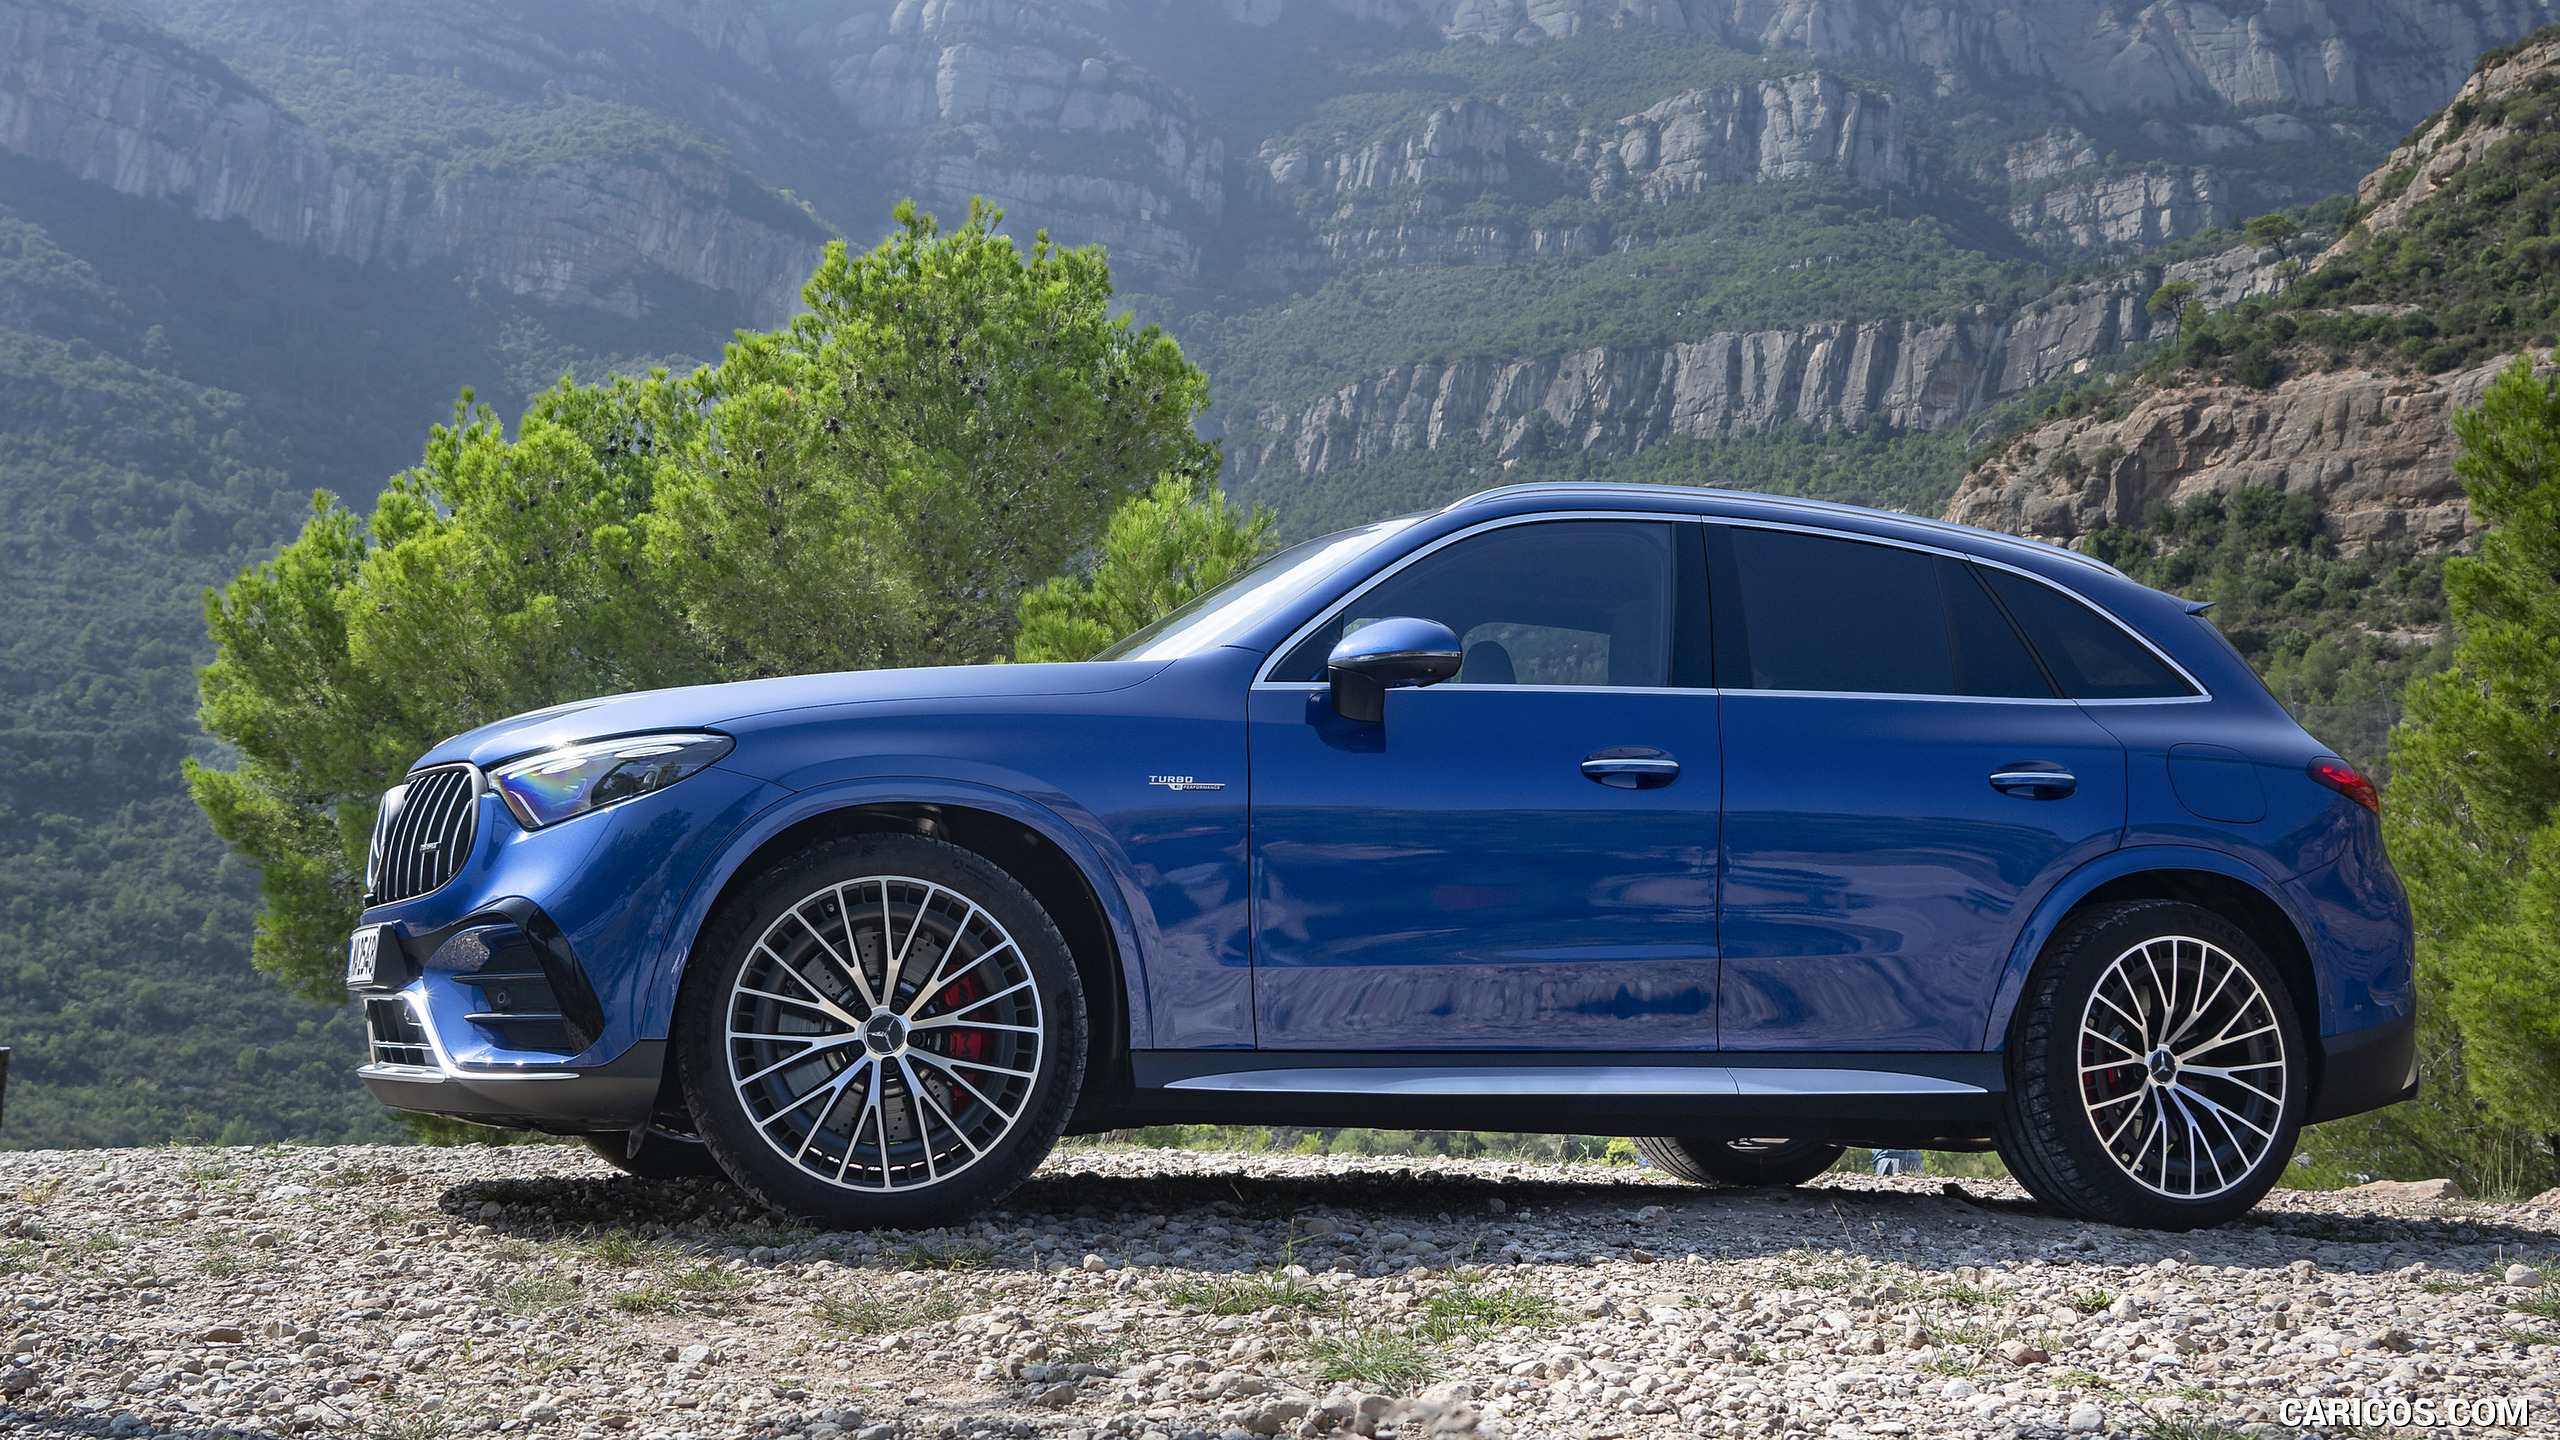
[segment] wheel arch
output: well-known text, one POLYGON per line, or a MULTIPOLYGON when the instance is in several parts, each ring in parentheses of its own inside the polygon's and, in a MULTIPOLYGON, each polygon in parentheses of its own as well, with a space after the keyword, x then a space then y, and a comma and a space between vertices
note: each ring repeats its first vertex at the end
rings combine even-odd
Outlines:
POLYGON ((674 1040, 692 945, 733 898, 779 860, 822 840, 866 834, 911 834, 944 841, 988 860, 1023 885, 1057 925, 1077 966, 1087 1004, 1089 1045, 1084 1096, 1100 1098, 1120 1093, 1130 1085, 1128 1057, 1145 1002, 1136 982, 1137 939, 1115 887, 1095 880, 1101 863, 1073 828, 1049 811, 1012 796, 965 792, 913 799, 859 791, 792 807, 732 841, 685 910, 682 932, 671 944, 663 984, 667 1035, 674 1040))
POLYGON ((2215 851, 2183 847, 2147 847, 2102 857, 2066 879, 2040 904, 2020 933, 1984 1033, 1984 1048, 2004 1048, 2027 979, 2052 936, 2074 916, 2096 906, 2138 899, 2168 899, 2193 904, 2217 914, 2246 933, 2271 958, 2287 988, 2306 1043, 2311 1094, 2319 1093, 2323 999, 2318 970, 2312 959, 2309 922, 2285 898, 2282 889, 2247 863, 2215 851))

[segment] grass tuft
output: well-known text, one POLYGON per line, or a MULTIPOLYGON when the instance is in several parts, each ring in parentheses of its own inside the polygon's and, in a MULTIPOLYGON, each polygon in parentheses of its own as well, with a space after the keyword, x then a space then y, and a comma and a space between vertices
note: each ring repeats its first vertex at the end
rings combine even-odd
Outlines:
POLYGON ((1468 1283, 1428 1300, 1420 1330, 1440 1343, 1481 1338, 1517 1326, 1543 1330, 1561 1324, 1566 1317, 1563 1308, 1547 1295, 1518 1285, 1487 1287, 1468 1283))
POLYGON ((2067 1298, 2066 1302, 2076 1311, 2085 1315, 2093 1315, 2106 1310, 2113 1305, 2118 1297, 2111 1292, 2101 1289, 2092 1289, 2075 1293, 2067 1298))
POLYGON ((1439 1357, 1420 1337, 1403 1329, 1351 1330, 1321 1337, 1307 1345, 1306 1354, 1318 1374, 1325 1380, 1352 1384, 1377 1393, 1401 1396, 1425 1385, 1437 1372, 1439 1357))
POLYGON ((517 1314, 534 1314, 557 1309, 576 1302, 581 1294, 577 1283, 568 1277, 544 1272, 536 1272, 508 1277, 496 1285, 492 1293, 500 1307, 517 1314))
POLYGON ((991 1252, 983 1246, 964 1244, 937 1249, 920 1242, 911 1242, 900 1249, 900 1261, 902 1268, 913 1271, 966 1272, 983 1268, 992 1257, 991 1252))
POLYGON ((1251 1274, 1185 1276, 1163 1287, 1160 1293, 1169 1303, 1199 1307, 1213 1314, 1225 1316, 1254 1314, 1267 1309, 1280 1308, 1319 1314, 1338 1313, 1342 1307, 1339 1299, 1297 1277, 1271 1272, 1251 1274))
POLYGON ((866 1335, 887 1333, 950 1320, 962 1313, 961 1300, 935 1286, 919 1292, 901 1293, 866 1292, 825 1298, 810 1310, 810 1317, 826 1328, 866 1335))

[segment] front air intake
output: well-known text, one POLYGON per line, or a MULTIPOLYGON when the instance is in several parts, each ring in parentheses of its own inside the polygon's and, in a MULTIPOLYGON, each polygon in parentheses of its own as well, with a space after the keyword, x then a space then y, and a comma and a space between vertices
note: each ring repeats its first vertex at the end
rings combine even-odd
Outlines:
POLYGON ((368 905, 383 905, 430 893, 448 882, 460 869, 474 839, 479 785, 477 773, 470 765, 450 765, 418 772, 383 797, 368 865, 368 905))

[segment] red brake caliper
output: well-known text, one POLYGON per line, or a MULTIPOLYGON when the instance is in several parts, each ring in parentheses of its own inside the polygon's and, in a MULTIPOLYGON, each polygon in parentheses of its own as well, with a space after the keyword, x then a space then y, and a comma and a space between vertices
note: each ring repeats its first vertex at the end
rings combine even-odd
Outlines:
MULTIPOLYGON (((945 1031, 946 1045, 945 1053, 952 1061, 985 1063, 989 1032, 971 1028, 955 1027, 945 1031)), ((945 1014, 959 1014, 980 997, 983 988, 973 972, 945 987, 938 998, 945 1014)), ((954 1085, 951 1096, 953 1118, 975 1102, 966 1089, 954 1085)))

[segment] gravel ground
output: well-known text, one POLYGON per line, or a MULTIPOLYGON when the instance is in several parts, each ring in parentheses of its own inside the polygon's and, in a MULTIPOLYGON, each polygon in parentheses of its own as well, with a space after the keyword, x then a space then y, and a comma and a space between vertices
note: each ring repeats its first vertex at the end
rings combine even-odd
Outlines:
POLYGON ((1080 1149, 1061 1152, 998 1213, 943 1230, 849 1234, 777 1226, 716 1182, 645 1183, 618 1175, 576 1148, 509 1149, 284 1148, 0 1153, 0 1431, 125 1436, 343 1432, 403 1440, 492 1432, 534 1440, 936 1440, 1253 1440, 1256 1436, 1759 1437, 2136 1435, 2166 1440, 2348 1428, 2341 1420, 2280 1426, 2285 1399, 2525 1401, 2527 1433, 2560 1434, 2560 1293, 2534 1265, 2560 1252, 2560 1211, 2547 1204, 2417 1203, 2281 1191, 2238 1224, 2179 1236, 2049 1219, 2005 1182, 1830 1176, 1797 1192, 1720 1191, 1665 1183, 1631 1168, 1080 1149))

